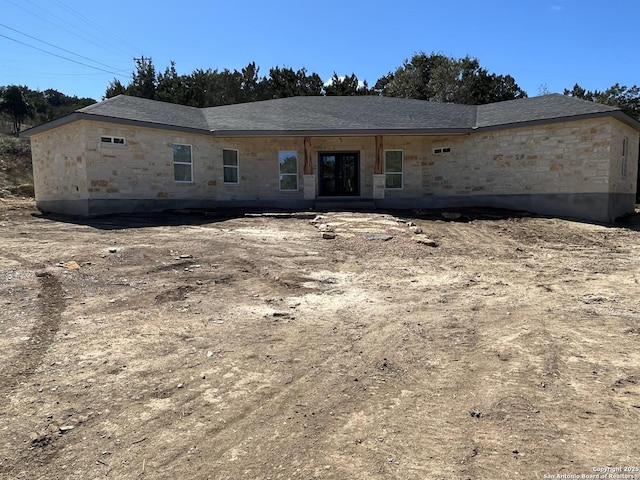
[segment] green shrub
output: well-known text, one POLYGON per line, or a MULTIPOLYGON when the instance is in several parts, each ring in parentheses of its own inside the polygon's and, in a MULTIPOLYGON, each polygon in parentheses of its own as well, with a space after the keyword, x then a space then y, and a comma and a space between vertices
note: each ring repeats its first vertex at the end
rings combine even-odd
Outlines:
MULTIPOLYGON (((28 140, 8 136, 0 135, 0 190, 12 189, 27 184, 32 184, 33 182, 30 145, 28 140)), ((22 195, 28 195, 24 192, 17 192, 22 195)))
POLYGON ((29 140, 27 139, 23 139, 7 136, 0 136, 0 156, 25 156, 30 155, 31 152, 29 140))

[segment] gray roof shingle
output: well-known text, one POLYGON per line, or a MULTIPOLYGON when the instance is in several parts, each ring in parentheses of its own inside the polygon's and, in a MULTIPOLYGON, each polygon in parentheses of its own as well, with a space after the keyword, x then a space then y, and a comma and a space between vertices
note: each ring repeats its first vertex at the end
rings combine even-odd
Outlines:
POLYGON ((216 107, 198 108, 121 95, 81 109, 67 117, 24 131, 26 136, 81 118, 140 124, 179 130, 207 132, 219 135, 276 135, 297 134, 314 135, 454 133, 468 133, 482 129, 503 128, 531 123, 550 122, 594 116, 611 115, 640 130, 640 123, 624 114, 618 108, 557 94, 542 96, 483 105, 461 105, 391 97, 367 96, 340 97, 320 96, 294 97, 216 107))
POLYGON ((393 131, 435 129, 463 129, 472 128, 475 122, 475 107, 467 105, 457 105, 398 98, 370 96, 336 97, 313 97, 294 97, 204 109, 204 114, 211 130, 219 132, 230 131, 269 131, 280 132, 299 131, 316 132, 393 131))
POLYGON ((619 108, 613 107, 559 94, 550 94, 536 97, 507 101, 477 106, 477 113, 476 128, 488 127, 522 123, 546 120, 563 119, 578 116, 600 114, 619 111, 619 108))
POLYGON ((79 113, 103 117, 162 125, 194 129, 209 130, 202 109, 198 108, 122 95, 119 95, 83 108, 77 111, 79 113))

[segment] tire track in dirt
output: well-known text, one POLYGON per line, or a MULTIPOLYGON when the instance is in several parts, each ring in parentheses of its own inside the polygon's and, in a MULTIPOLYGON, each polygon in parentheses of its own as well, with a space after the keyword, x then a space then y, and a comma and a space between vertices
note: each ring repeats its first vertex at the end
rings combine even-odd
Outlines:
MULTIPOLYGON (((18 352, 4 362, 0 369, 0 376, 3 380, 5 387, 0 395, 5 407, 0 412, 0 418, 7 413, 6 406, 16 400, 15 396, 22 386, 36 371, 41 364, 47 351, 53 343, 56 335, 60 327, 65 306, 64 293, 60 280, 53 274, 46 271, 40 270, 35 273, 39 286, 37 312, 37 318, 34 319, 32 328, 28 335, 29 340, 21 343, 18 352)), ((15 469, 24 469, 26 465, 31 465, 35 462, 47 462, 49 458, 55 456, 58 448, 48 441, 54 437, 46 437, 48 440, 38 444, 42 448, 33 453, 21 449, 15 434, 19 429, 14 432, 13 446, 20 449, 12 452, 13 458, 11 462, 0 464, 0 477, 10 473, 12 478, 27 478, 15 473, 15 469)), ((40 265, 30 265, 19 257, 2 255, 21 264, 31 271, 42 267, 40 265)))
MULTIPOLYGON (((305 383, 317 386, 322 384, 329 365, 342 353, 339 349, 332 352, 323 351, 318 353, 318 358, 322 352, 323 361, 313 363, 313 368, 308 368, 291 375, 286 381, 260 398, 237 409, 234 415, 226 419, 223 426, 212 427, 207 430, 207 437, 210 441, 211 448, 214 454, 210 456, 214 460, 205 467, 213 471, 218 467, 224 467, 224 459, 234 455, 234 450, 246 440, 244 433, 245 429, 249 427, 264 429, 268 427, 275 427, 278 418, 288 413, 280 407, 287 405, 294 409, 301 401, 298 393, 300 384, 305 383)), ((170 465, 180 461, 182 456, 179 451, 174 454, 164 455, 158 466, 170 465)), ((323 416, 336 407, 333 403, 327 402, 315 406, 305 405, 304 409, 311 407, 316 410, 323 416)), ((199 400, 201 396, 196 396, 191 401, 199 400)), ((165 424, 165 429, 172 430, 173 428, 165 424)), ((254 437, 261 437, 257 433, 254 437)))
MULTIPOLYGON (((40 270, 35 273, 39 283, 38 304, 38 318, 34 319, 33 326, 28 336, 29 340, 22 345, 20 351, 6 362, 0 372, 0 378, 4 378, 5 384, 11 387, 3 391, 5 397, 10 397, 19 380, 34 374, 36 369, 42 363, 42 358, 53 342, 55 336, 59 329, 65 307, 64 291, 60 280, 53 274, 47 271, 40 270)), ((5 258, 18 262, 28 270, 40 269, 42 265, 30 264, 18 256, 3 254, 5 258)))
MULTIPOLYGON (((206 429, 210 445, 202 454, 215 460, 205 467, 212 470, 229 466, 226 459, 233 457, 247 439, 243 433, 249 426, 262 432, 253 436, 257 438, 267 438, 281 421, 295 410, 307 411, 308 434, 315 437, 314 443, 321 444, 329 438, 320 432, 331 433, 334 422, 339 422, 340 404, 347 401, 341 397, 337 399, 333 398, 319 399, 311 395, 317 401, 310 405, 300 393, 308 389, 330 391, 337 388, 343 389, 345 385, 338 386, 332 383, 332 379, 341 378, 345 374, 337 372, 335 367, 341 365, 347 369, 345 362, 353 358, 345 359, 345 348, 328 345, 317 344, 314 349, 314 359, 308 366, 290 374, 288 379, 271 390, 260 395, 251 402, 238 407, 232 416, 225 419, 224 424, 206 429)), ((178 452, 163 456, 155 468, 183 461, 182 455, 178 452)), ((358 340, 366 342, 367 337, 372 336, 379 338, 380 332, 372 328, 358 340)), ((290 435, 303 435, 302 431, 293 426, 295 420, 291 419, 290 435)), ((340 334, 347 334, 350 326, 336 323, 340 334)), ((302 356, 302 351, 308 356, 313 353, 301 344, 299 352, 293 357, 302 356)), ((395 333, 386 331, 382 344, 388 343, 395 333)), ((288 455, 295 457, 303 455, 294 448, 288 455)), ((240 462, 247 468, 253 467, 251 458, 247 458, 248 462, 240 462)), ((319 452, 304 452, 308 460, 319 452)), ((198 395, 191 398, 188 402, 198 402, 202 398, 198 395)), ((173 426, 165 424, 165 430, 173 430, 173 426)))
MULTIPOLYGON (((491 478, 491 464, 501 462, 504 472, 512 468, 526 470, 529 463, 538 457, 544 457, 547 463, 560 465, 571 456, 570 447, 558 442, 564 434, 559 422, 547 420, 547 415, 558 407, 555 397, 562 387, 555 386, 563 368, 558 352, 563 348, 548 328, 544 308, 539 306, 520 306, 509 328, 498 331, 492 325, 493 312, 489 312, 475 321, 479 335, 477 340, 460 360, 474 369, 463 368, 459 372, 460 376, 455 382, 465 384, 475 403, 467 404, 474 407, 469 413, 474 419, 466 425, 465 434, 473 443, 473 450, 468 456, 460 461, 459 478, 491 478), (528 337, 527 347, 515 349, 510 346, 519 337, 528 337), (544 380, 535 390, 519 391, 518 386, 535 383, 536 379, 544 380), (535 452, 530 449, 530 445, 544 445, 548 443, 554 446, 547 449, 536 448, 535 452), (523 318, 539 318, 537 323, 523 323, 523 318)), ((467 401, 472 400, 471 396, 466 396, 467 401)))
MULTIPOLYGON (((394 311, 378 312, 378 320, 370 320, 367 328, 358 328, 358 334, 353 338, 353 330, 359 321, 344 322, 350 315, 344 315, 342 321, 327 325, 325 330, 339 336, 342 341, 333 339, 328 343, 335 348, 326 350, 321 343, 316 345, 313 366, 293 372, 289 380, 273 391, 239 410, 221 426, 209 429, 207 435, 211 445, 203 456, 221 459, 207 466, 215 470, 219 468, 230 474, 229 468, 258 468, 250 456, 232 466, 227 460, 243 448, 246 437, 242 432, 252 427, 256 438, 266 438, 288 417, 290 441, 280 437, 275 443, 282 449, 283 443, 290 442, 292 446, 287 449, 289 457, 298 460, 304 458, 305 464, 297 474, 312 475, 314 465, 332 464, 338 469, 346 467, 336 460, 333 445, 340 444, 346 435, 343 429, 359 413, 345 407, 356 401, 366 418, 373 412, 386 410, 390 395, 397 396, 420 376, 424 382, 433 377, 432 365, 422 373, 404 367, 404 359, 393 346, 398 342, 398 331, 385 320, 394 311), (308 452, 296 451, 295 436, 313 437, 316 448, 308 452), (310 389, 320 391, 341 391, 342 395, 323 398, 309 393, 314 402, 309 404, 300 393, 310 389), (296 426, 298 420, 309 424, 308 427, 296 426), (378 388, 384 388, 375 397, 371 396, 378 388), (372 343, 376 348, 363 348, 372 343)), ((374 432, 385 428, 383 424, 368 425, 362 433, 370 439, 359 456, 365 456, 370 473, 374 476, 375 468, 387 469, 387 456, 382 453, 403 449, 395 444, 390 436, 388 444, 379 443, 374 432)), ((412 399, 409 409, 417 420, 421 413, 424 400, 412 399)), ((177 454, 172 458, 163 458, 162 465, 182 461, 177 454)), ((394 414, 387 423, 400 426, 399 414, 394 414)), ((252 440, 253 447, 267 448, 259 442, 252 440)), ((300 353, 305 348, 301 344, 300 353)))

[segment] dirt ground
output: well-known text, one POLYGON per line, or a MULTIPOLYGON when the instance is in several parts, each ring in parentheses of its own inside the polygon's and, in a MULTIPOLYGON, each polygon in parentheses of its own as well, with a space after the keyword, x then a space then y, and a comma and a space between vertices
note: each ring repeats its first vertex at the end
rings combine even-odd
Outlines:
POLYGON ((548 218, 480 216, 453 221, 407 214, 328 213, 313 221, 313 215, 223 217, 181 214, 75 220, 34 215, 32 202, 0 202, 0 479, 461 479, 640 478, 640 229, 635 225, 608 227, 548 218))

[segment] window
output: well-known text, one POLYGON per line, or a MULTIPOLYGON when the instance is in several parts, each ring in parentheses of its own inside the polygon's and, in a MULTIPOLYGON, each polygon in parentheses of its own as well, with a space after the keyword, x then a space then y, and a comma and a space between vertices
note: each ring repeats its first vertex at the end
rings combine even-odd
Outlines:
POLYGON ((101 136, 101 143, 105 144, 120 145, 126 145, 125 138, 121 137, 105 136, 101 136))
POLYGON ((621 168, 621 176, 626 177, 627 175, 627 149, 628 139, 627 137, 623 137, 622 147, 621 168))
POLYGON ((450 147, 440 147, 438 148, 434 148, 433 153, 436 154, 450 153, 451 149, 450 147))
POLYGON ((298 190, 298 165, 297 152, 293 151, 279 151, 279 180, 280 190, 298 190))
POLYGON ((238 172, 239 168, 238 159, 238 151, 236 150, 223 149, 223 177, 224 183, 230 183, 235 184, 239 183, 239 177, 238 172))
POLYGON ((193 177, 192 172, 192 152, 191 145, 177 144, 173 144, 173 154, 174 176, 174 180, 177 182, 192 182, 193 177))
POLYGON ((385 170, 385 188, 394 188, 398 189, 403 187, 403 150, 387 150, 384 152, 385 170))

